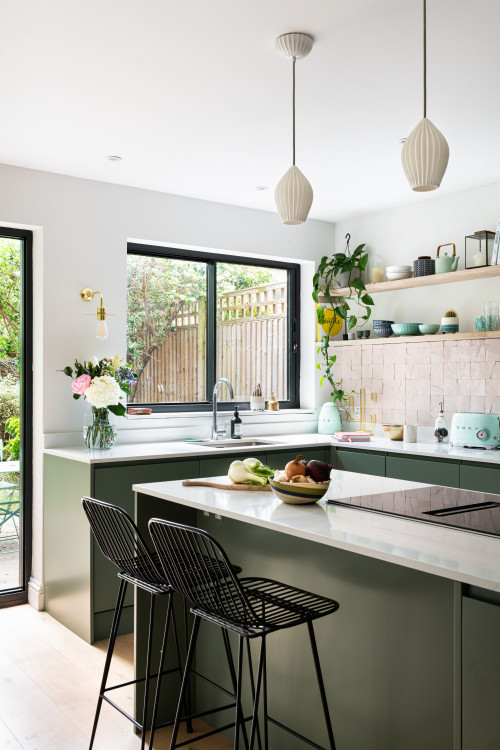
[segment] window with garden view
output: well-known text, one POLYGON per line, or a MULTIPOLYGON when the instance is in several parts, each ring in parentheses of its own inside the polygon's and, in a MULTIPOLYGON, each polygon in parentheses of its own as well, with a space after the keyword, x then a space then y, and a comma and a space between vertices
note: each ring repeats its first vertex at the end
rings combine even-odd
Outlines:
MULTIPOLYGON (((223 256, 137 245, 129 245, 128 262, 127 358, 138 378, 130 398, 131 403, 153 406, 154 410, 200 410, 210 407, 214 383, 221 377, 227 378, 233 386, 235 403, 245 406, 257 388, 266 399, 275 394, 282 407, 298 406, 298 298, 299 266, 223 256)), ((221 401, 229 401, 229 393, 223 385, 219 397, 221 401)))

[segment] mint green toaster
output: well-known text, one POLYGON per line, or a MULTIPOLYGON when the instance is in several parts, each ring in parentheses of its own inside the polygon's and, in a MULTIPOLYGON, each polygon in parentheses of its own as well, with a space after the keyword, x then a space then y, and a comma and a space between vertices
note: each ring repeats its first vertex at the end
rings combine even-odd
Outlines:
POLYGON ((450 438, 450 443, 454 446, 459 447, 493 449, 500 447, 500 415, 496 414, 462 413, 454 413, 452 420, 450 438))

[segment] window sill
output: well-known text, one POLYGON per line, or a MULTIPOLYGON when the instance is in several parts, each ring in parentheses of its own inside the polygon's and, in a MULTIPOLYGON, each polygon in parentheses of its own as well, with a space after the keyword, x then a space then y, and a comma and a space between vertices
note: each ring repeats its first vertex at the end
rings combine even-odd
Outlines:
MULTIPOLYGON (((176 420, 183 419, 189 419, 212 418, 212 411, 207 411, 203 412, 157 412, 147 415, 137 415, 127 414, 126 419, 131 421, 144 420, 172 419, 176 420)), ((239 411, 240 415, 249 418, 275 418, 276 416, 293 415, 302 414, 300 415, 315 414, 315 409, 285 409, 277 411, 255 411, 247 410, 239 411)), ((218 409, 217 413, 219 417, 233 417, 233 410, 223 411, 218 409)))

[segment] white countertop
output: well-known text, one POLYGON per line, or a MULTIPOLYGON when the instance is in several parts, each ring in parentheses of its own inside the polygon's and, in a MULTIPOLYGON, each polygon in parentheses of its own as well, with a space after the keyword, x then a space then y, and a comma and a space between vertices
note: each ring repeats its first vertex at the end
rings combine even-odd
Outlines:
MULTIPOLYGON (((390 516, 363 510, 328 505, 323 501, 310 505, 296 506, 283 504, 272 492, 235 492, 204 487, 183 487, 181 481, 134 484, 134 491, 305 539, 461 582, 500 592, 500 538, 390 516)), ((412 482, 334 470, 328 495, 337 499, 428 486, 412 482)))
POLYGON ((455 448, 449 444, 428 442, 406 443, 402 441, 393 441, 384 437, 374 437, 369 442, 349 443, 341 443, 330 437, 331 444, 338 448, 345 448, 355 450, 370 450, 389 453, 393 452, 405 455, 450 459, 460 461, 483 462, 487 464, 500 464, 500 449, 488 450, 481 449, 455 448))
POLYGON ((135 460, 152 460, 166 458, 180 458, 222 456, 226 454, 243 453, 251 455, 257 452, 280 449, 297 449, 313 447, 328 447, 332 444, 330 436, 313 433, 303 433, 305 434, 250 436, 247 439, 259 439, 273 444, 266 444, 255 446, 236 445, 224 449, 205 446, 201 443, 181 441, 157 442, 141 442, 116 445, 108 450, 90 450, 84 447, 53 448, 44 450, 44 453, 89 464, 102 464, 135 460))

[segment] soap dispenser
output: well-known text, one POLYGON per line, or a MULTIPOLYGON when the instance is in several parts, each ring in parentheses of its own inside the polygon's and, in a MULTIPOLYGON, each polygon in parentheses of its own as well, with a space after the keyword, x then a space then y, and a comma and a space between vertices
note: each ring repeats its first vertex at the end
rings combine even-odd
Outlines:
POLYGON ((239 418, 238 407, 236 405, 233 418, 231 420, 231 439, 242 439, 242 421, 240 417, 239 418))
POLYGON ((434 441, 438 443, 449 443, 449 438, 448 423, 444 416, 443 405, 440 401, 440 407, 439 416, 435 419, 434 441))

